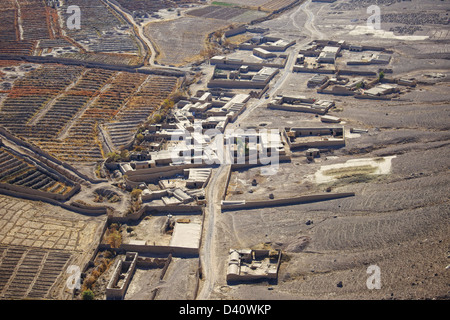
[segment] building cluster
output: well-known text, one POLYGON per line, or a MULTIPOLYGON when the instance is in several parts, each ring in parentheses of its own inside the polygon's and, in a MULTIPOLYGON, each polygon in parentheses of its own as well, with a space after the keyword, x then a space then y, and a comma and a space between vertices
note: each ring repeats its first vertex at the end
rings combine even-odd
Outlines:
POLYGON ((300 72, 329 73, 334 73, 340 70, 336 66, 337 61, 342 59, 348 66, 353 65, 370 65, 374 64, 378 65, 383 64, 388 65, 391 60, 391 56, 383 47, 364 46, 352 44, 347 44, 344 40, 339 41, 317 40, 306 45, 300 49, 296 60, 296 64, 293 71, 300 72), (361 52, 360 56, 356 59, 352 58, 358 53, 361 52))
MULTIPOLYGON (((106 289, 106 300, 123 300, 125 297, 135 274, 138 269, 161 269, 158 279, 162 279, 167 270, 168 267, 172 260, 172 255, 170 254, 166 257, 160 257, 154 258, 145 256, 133 251, 128 251, 118 259, 114 266, 113 274, 108 283, 106 289)), ((157 293, 158 289, 153 289, 151 297, 155 297, 157 293)))
POLYGON ((245 90, 254 97, 261 97, 264 92, 268 89, 269 82, 278 74, 280 69, 285 67, 289 55, 285 52, 297 41, 291 41, 279 38, 266 36, 258 34, 247 41, 240 44, 237 51, 228 57, 224 56, 215 56, 210 59, 210 64, 214 66, 214 72, 212 77, 208 83, 208 88, 217 88, 232 89, 241 91, 245 90))
POLYGON ((128 252, 126 255, 124 260, 120 259, 118 261, 116 264, 113 275, 110 280, 107 286, 106 291, 106 295, 107 299, 111 299, 120 300, 124 298, 127 289, 130 283, 132 277, 135 271, 137 262, 138 254, 137 252, 128 252))
POLYGON ((258 35, 253 37, 249 40, 239 45, 239 49, 244 50, 262 49, 268 52, 285 52, 288 48, 296 43, 296 41, 291 41, 275 37, 264 36, 262 35, 258 35))
POLYGON ((199 91, 198 94, 189 100, 183 100, 178 103, 174 115, 177 121, 184 126, 185 129, 189 131, 194 131, 194 125, 201 125, 202 129, 215 129, 221 132, 223 132, 229 122, 234 122, 237 118, 245 109, 250 96, 246 94, 226 95, 224 94, 218 97, 214 98, 210 92, 199 91))
MULTIPOLYGON (((257 89, 261 90, 266 88, 271 80, 280 72, 278 68, 262 66, 256 66, 240 65, 236 63, 232 65, 227 64, 226 68, 215 67, 213 77, 208 83, 208 88, 218 88, 241 89, 257 89)), ((214 57, 211 61, 221 61, 226 63, 226 59, 222 57, 214 57)))
POLYGON ((276 165, 280 161, 286 158, 286 148, 287 144, 279 129, 271 129, 267 130, 262 130, 258 131, 254 130, 240 131, 238 130, 224 135, 224 148, 231 156, 232 163, 239 164, 271 164, 276 165))
POLYGON ((414 87, 417 82, 413 79, 389 79, 384 75, 393 71, 389 66, 392 60, 392 52, 382 47, 366 46, 355 44, 349 44, 343 41, 316 40, 306 45, 299 50, 293 70, 296 72, 311 73, 315 74, 307 81, 307 88, 317 88, 317 93, 337 95, 347 95, 363 99, 376 99, 389 100, 397 97, 401 91, 399 86, 405 86, 414 87))
POLYGON ((250 98, 248 94, 223 93, 219 95, 215 95, 207 91, 200 91, 188 100, 181 100, 175 105, 168 123, 150 125, 142 133, 142 151, 134 151, 130 153, 129 161, 114 163, 106 163, 107 168, 113 171, 113 176, 118 179, 122 178, 129 190, 138 188, 142 190, 141 199, 145 204, 160 206, 182 206, 201 205, 205 203, 205 189, 210 178, 213 166, 219 164, 224 160, 220 143, 216 143, 215 138, 224 132, 228 124, 236 120, 239 115, 244 111, 250 98))

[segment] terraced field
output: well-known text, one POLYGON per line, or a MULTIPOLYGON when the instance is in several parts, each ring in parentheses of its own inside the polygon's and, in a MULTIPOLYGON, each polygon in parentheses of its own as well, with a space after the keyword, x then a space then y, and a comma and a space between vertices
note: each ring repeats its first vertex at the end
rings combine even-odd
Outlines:
POLYGON ((20 17, 21 25, 23 32, 20 39, 27 40, 31 40, 50 39, 54 37, 54 34, 50 24, 50 19, 49 8, 45 5, 45 1, 41 0, 17 0, 18 6, 20 13, 20 17))
POLYGON ((127 105, 117 114, 112 122, 107 124, 107 129, 114 145, 118 149, 133 140, 136 131, 140 124, 144 122, 156 111, 157 111, 162 101, 170 95, 176 87, 177 83, 176 78, 156 76, 150 76, 142 84, 136 93, 128 101, 127 105))
POLYGON ((47 7, 44 0, 21 0, 13 1, 10 0, 6 1, 2 1, 0 5, 0 21, 3 21, 0 25, 0 54, 32 55, 38 41, 42 39, 54 39, 62 37, 56 10, 50 7, 47 7))
POLYGON ((72 162, 98 161, 103 159, 102 143, 99 139, 98 125, 112 123, 108 128, 115 145, 120 146, 133 137, 136 128, 152 114, 173 91, 178 83, 176 78, 96 69, 87 69, 55 65, 45 65, 24 75, 21 79, 17 80, 7 94, 0 106, 0 124, 15 134, 30 141, 62 160, 72 162))
POLYGON ((77 67, 69 67, 54 65, 49 65, 30 72, 23 78, 15 82, 8 96, 2 104, 1 109, 0 125, 4 126, 14 133, 24 136, 32 136, 36 138, 42 137, 46 137, 45 128, 35 127, 24 128, 26 124, 33 116, 37 112, 47 104, 52 99, 56 98, 58 94, 80 76, 82 69, 77 67))
POLYGON ((173 8, 177 7, 177 6, 185 4, 189 4, 199 2, 195 0, 116 0, 120 5, 127 10, 132 11, 141 11, 152 12, 157 11, 162 9, 173 8))
POLYGON ((56 299, 64 285, 67 275, 64 271, 70 264, 81 265, 90 258, 89 253, 99 233, 102 228, 105 218, 86 217, 61 208, 38 202, 22 200, 11 197, 0 195, 0 300, 7 299, 56 299))
POLYGON ((99 0, 72 0, 66 1, 60 9, 60 16, 66 19, 70 16, 67 12, 67 7, 73 5, 79 6, 82 13, 82 21, 83 27, 79 29, 69 29, 65 27, 66 34, 83 46, 89 51, 94 52, 119 52, 138 53, 139 49, 136 40, 129 27, 123 19, 114 13, 99 0))
POLYGON ((68 184, 60 181, 56 175, 52 174, 44 169, 37 167, 31 163, 26 161, 4 147, 0 147, 0 183, 5 183, 32 189, 57 194, 67 194, 72 188, 74 184, 68 184))
POLYGON ((22 55, 31 55, 33 52, 35 47, 35 43, 31 41, 2 41, 4 42, 0 42, 0 54, 22 55))
POLYGON ((23 247, 0 247, 0 298, 9 300, 14 299, 41 299, 45 298, 50 289, 61 273, 67 262, 72 257, 70 253, 52 250, 30 249, 23 247))
POLYGON ((263 4, 262 8, 269 11, 276 11, 288 6, 292 4, 296 0, 271 0, 263 4))
POLYGON ((195 9, 188 12, 189 15, 203 18, 223 20, 233 22, 238 22, 247 23, 267 15, 267 13, 259 11, 253 10, 249 10, 241 8, 225 6, 209 6, 198 9, 195 9))
POLYGON ((279 10, 293 3, 296 0, 246 0, 248 1, 242 0, 226 0, 222 1, 218 1, 221 2, 232 4, 237 6, 248 7, 254 9, 260 9, 262 10, 271 12, 279 10))
POLYGON ((222 2, 227 3, 235 5, 245 6, 254 7, 259 7, 261 6, 269 0, 227 0, 225 1, 219 1, 222 2))
POLYGON ((0 42, 7 41, 16 41, 18 38, 18 29, 16 28, 17 24, 16 19, 17 19, 16 14, 16 10, 12 9, 8 9, 4 10, 0 10, 0 20, 4 22, 0 25, 0 42))

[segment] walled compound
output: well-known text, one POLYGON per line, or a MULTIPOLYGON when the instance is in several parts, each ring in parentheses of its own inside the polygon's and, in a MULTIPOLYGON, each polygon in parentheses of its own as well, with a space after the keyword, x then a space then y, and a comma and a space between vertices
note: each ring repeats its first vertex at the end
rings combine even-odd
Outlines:
POLYGON ((281 251, 243 249, 239 250, 234 249, 230 249, 227 272, 227 282, 240 282, 260 280, 270 280, 277 279, 278 271, 281 261, 281 251))

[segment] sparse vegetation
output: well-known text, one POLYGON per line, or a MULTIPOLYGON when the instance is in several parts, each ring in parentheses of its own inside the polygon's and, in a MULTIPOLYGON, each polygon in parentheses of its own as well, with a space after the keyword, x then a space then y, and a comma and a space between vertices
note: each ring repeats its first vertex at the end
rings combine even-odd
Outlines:
POLYGON ((375 172, 377 168, 370 165, 366 165, 362 166, 346 167, 344 168, 330 169, 323 172, 326 175, 330 175, 335 177, 336 179, 340 179, 354 177, 358 176, 371 174, 375 172))
POLYGON ((119 248, 122 242, 122 234, 121 227, 118 223, 114 223, 109 226, 110 227, 106 230, 104 238, 105 239, 105 243, 110 245, 113 248, 119 248))
POLYGON ((132 200, 136 201, 139 200, 140 197, 142 193, 142 190, 140 189, 133 189, 131 192, 131 196, 132 200))

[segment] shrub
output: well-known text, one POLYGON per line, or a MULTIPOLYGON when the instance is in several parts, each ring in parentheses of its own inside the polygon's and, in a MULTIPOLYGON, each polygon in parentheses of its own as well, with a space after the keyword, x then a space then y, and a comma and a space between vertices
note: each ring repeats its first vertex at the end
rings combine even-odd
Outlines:
POLYGON ((105 234, 105 242, 108 244, 113 248, 117 248, 121 245, 122 241, 122 234, 120 228, 120 226, 116 223, 114 223, 110 225, 105 234))
POLYGON ((161 115, 158 113, 153 116, 154 122, 155 123, 160 123, 162 119, 161 115))
POLYGON ((122 242, 122 236, 120 231, 115 230, 111 232, 110 232, 106 238, 106 242, 113 248, 118 248, 122 242))
POLYGON ((107 162, 118 162, 120 159, 120 155, 114 152, 111 152, 107 154, 107 162))
POLYGON ((128 150, 125 149, 120 152, 120 160, 124 162, 126 162, 130 161, 130 154, 128 150))
POLYGON ((107 250, 104 252, 104 256, 106 259, 110 259, 114 257, 114 253, 111 251, 107 250))
POLYGON ((83 282, 83 287, 87 289, 85 290, 92 288, 93 284, 95 283, 96 279, 93 275, 90 275, 90 276, 86 278, 83 282))
POLYGON ((142 192, 142 190, 140 189, 135 189, 131 191, 131 195, 132 199, 136 201, 137 200, 138 200, 142 192))
POLYGON ((85 300, 94 300, 94 294, 92 290, 88 289, 88 290, 83 291, 82 295, 82 299, 85 300))
POLYGON ((136 139, 140 142, 142 142, 144 139, 144 135, 142 133, 138 133, 136 136, 136 139))

